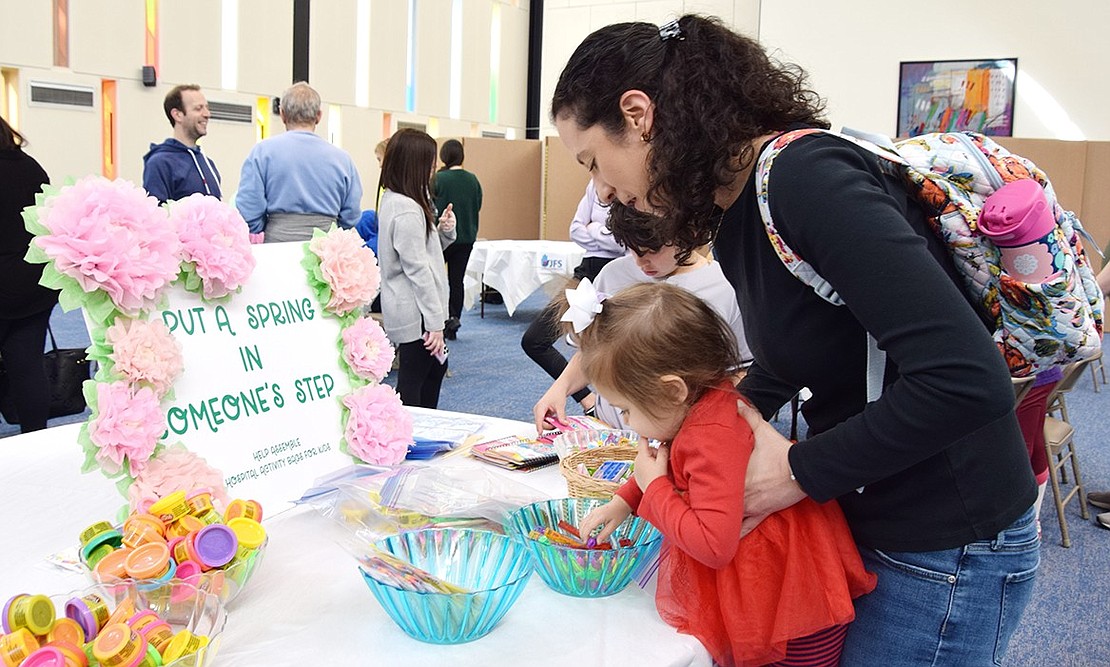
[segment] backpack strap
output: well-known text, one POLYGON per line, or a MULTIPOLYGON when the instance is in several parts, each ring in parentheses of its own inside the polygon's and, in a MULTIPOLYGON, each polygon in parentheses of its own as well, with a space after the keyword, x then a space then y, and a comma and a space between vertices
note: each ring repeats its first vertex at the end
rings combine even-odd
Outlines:
MULTIPOLYGON (((802 137, 820 133, 835 136, 855 144, 891 162, 904 165, 905 161, 895 153, 868 141, 818 128, 805 128, 784 133, 770 142, 760 155, 756 168, 757 201, 766 232, 773 248, 788 271, 815 291, 819 297, 838 307, 845 304, 833 287, 807 262, 791 249, 774 225, 769 204, 769 175, 774 159, 793 141, 802 137)), ((886 353, 879 348, 875 339, 868 332, 867 341, 866 397, 868 402, 876 401, 882 393, 886 362, 886 353)))
POLYGON ((794 251, 785 241, 774 224, 769 203, 769 180, 770 170, 774 160, 790 143, 799 138, 815 134, 826 134, 837 137, 861 147, 890 162, 906 165, 905 160, 891 150, 848 134, 842 134, 818 128, 805 128, 787 132, 773 139, 762 152, 757 162, 756 171, 757 202, 765 228, 773 249, 789 272, 811 288, 823 299, 834 305, 843 305, 843 301, 832 286, 816 272, 814 268, 794 251))

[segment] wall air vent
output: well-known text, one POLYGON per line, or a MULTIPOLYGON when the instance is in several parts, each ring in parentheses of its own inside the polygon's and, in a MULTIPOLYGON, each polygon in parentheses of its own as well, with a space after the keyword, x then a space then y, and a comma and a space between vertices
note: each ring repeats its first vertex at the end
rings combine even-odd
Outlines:
POLYGON ((63 84, 31 81, 30 86, 30 104, 35 105, 40 104, 93 109, 95 102, 95 90, 90 87, 63 84))
POLYGON ((254 116, 254 107, 251 105, 209 101, 209 110, 211 115, 211 119, 215 120, 249 124, 253 122, 254 116))

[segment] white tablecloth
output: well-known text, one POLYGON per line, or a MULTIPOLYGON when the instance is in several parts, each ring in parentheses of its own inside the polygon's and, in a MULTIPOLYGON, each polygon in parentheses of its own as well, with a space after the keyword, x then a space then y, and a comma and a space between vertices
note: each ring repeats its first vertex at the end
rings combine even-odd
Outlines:
POLYGON ((467 309, 472 308, 477 301, 483 283, 496 289, 503 297, 507 311, 510 317, 520 303, 539 288, 552 281, 569 279, 585 254, 584 250, 574 242, 539 240, 497 240, 476 242, 467 265, 464 281, 464 304, 467 309))
MULTIPOLYGON (((406 636, 383 611, 360 578, 355 561, 337 543, 344 529, 303 506, 265 520, 270 539, 264 562, 244 592, 232 604, 216 666, 385 665, 443 667, 447 665, 635 665, 639 667, 711 664, 707 652, 695 639, 677 633, 658 618, 651 594, 633 584, 616 596, 599 599, 576 599, 553 592, 535 574, 518 601, 491 634, 470 644, 441 646, 422 643, 406 636)), ((80 531, 95 520, 113 518, 122 502, 112 483, 98 473, 81 474, 82 453, 76 442, 78 424, 0 440, 0 524, 6 528, 0 555, 0 596, 4 599, 18 593, 60 594, 86 587, 83 576, 53 566, 44 558, 74 545, 80 531)), ((555 466, 530 473, 503 473, 553 496, 566 495, 565 483, 555 466)), ((529 424, 469 415, 457 416, 486 424, 483 434, 492 437, 513 433, 535 433, 529 424)))

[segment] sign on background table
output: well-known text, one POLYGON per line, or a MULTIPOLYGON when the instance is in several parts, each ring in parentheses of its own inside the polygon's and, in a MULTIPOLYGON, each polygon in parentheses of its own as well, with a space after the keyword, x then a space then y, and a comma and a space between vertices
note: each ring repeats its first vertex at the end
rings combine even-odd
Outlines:
POLYGON ((566 241, 530 240, 476 241, 468 263, 464 280, 464 305, 468 310, 477 303, 483 284, 495 289, 502 295, 507 312, 511 317, 519 304, 539 288, 548 286, 555 281, 569 280, 586 252, 575 243, 566 241))

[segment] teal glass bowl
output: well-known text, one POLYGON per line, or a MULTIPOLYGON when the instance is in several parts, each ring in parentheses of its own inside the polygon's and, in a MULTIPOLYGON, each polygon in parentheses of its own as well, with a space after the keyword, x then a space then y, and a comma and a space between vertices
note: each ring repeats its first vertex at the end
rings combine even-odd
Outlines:
POLYGON ((574 526, 590 511, 606 501, 582 498, 566 498, 539 502, 521 508, 510 515, 507 525, 531 551, 538 575, 553 590, 566 595, 578 597, 602 597, 616 594, 625 588, 639 571, 641 566, 648 567, 658 554, 662 543, 662 533, 640 517, 628 517, 612 535, 613 548, 609 550, 580 549, 543 542, 528 537, 529 531, 555 527, 561 519, 574 526), (616 541, 620 538, 627 538, 632 544, 627 547, 618 547, 616 541))
POLYGON ((406 634, 420 641, 437 644, 457 644, 479 639, 490 632, 514 604, 525 587, 533 571, 532 560, 526 546, 509 536, 486 531, 463 529, 430 529, 397 534, 375 543, 376 547, 469 592, 450 594, 409 591, 374 579, 360 568, 360 573, 375 597, 389 616, 406 634))

